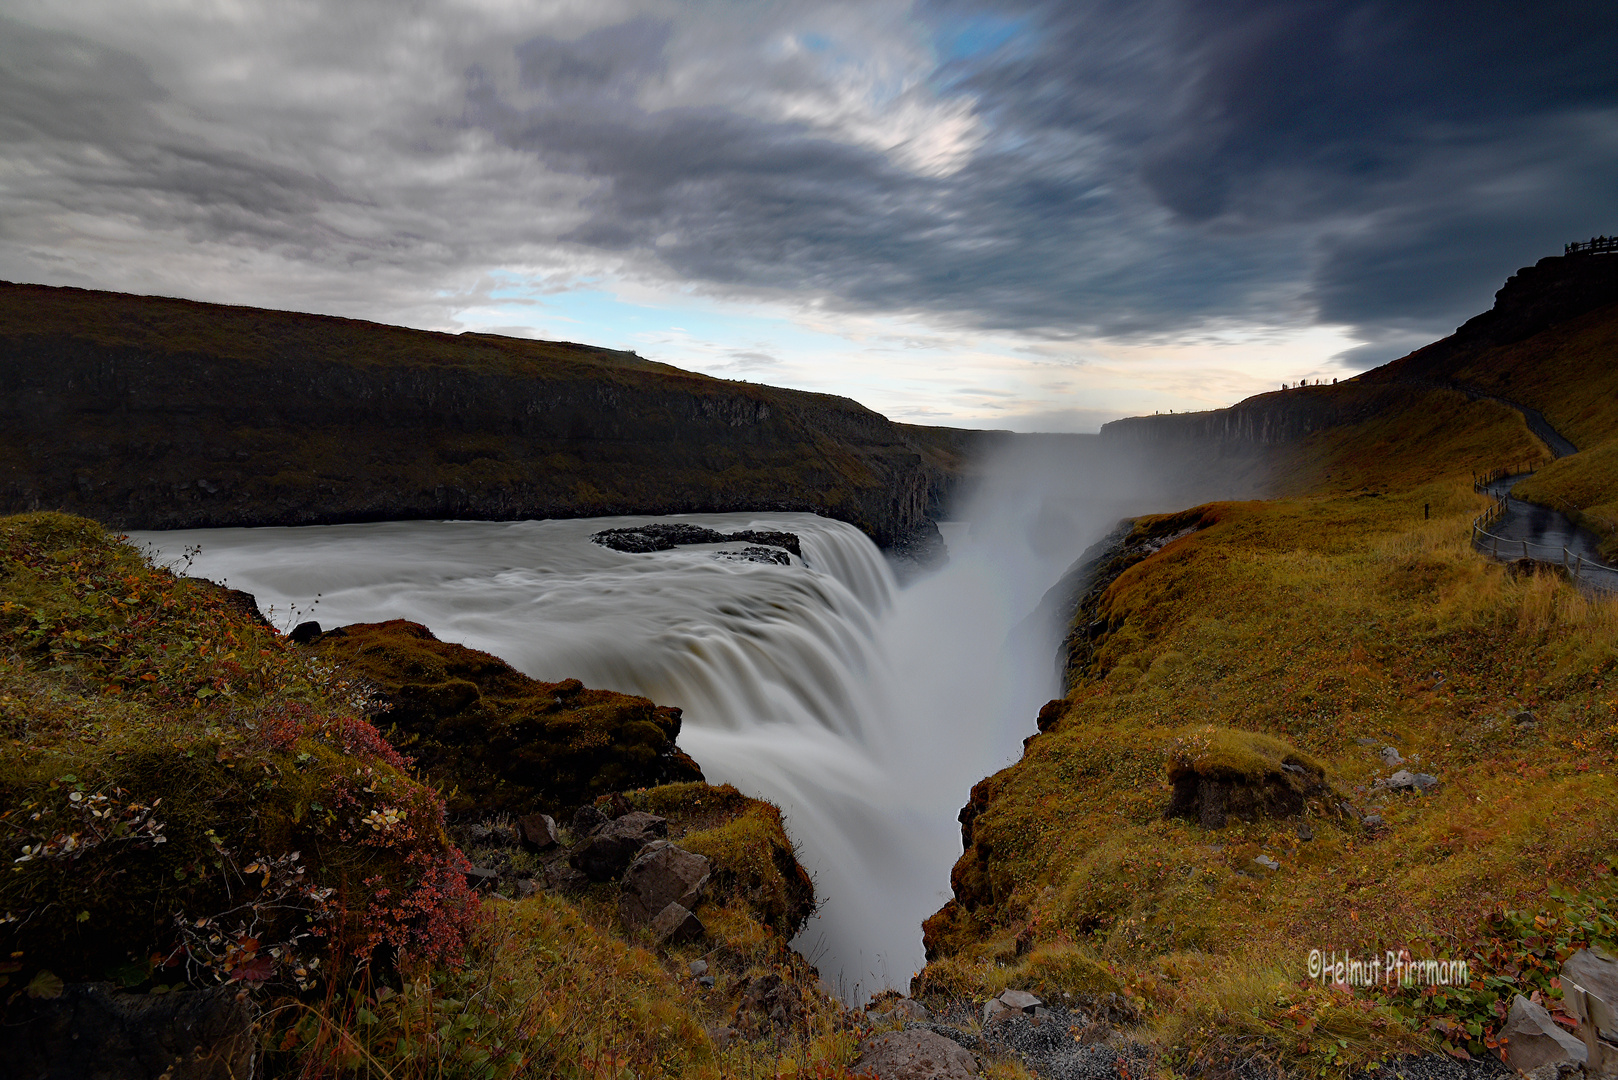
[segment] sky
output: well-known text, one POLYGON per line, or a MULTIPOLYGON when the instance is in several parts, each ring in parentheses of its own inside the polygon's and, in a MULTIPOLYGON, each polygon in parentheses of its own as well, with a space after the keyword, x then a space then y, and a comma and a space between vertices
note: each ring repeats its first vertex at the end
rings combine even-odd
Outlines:
POLYGON ((602 344, 711 375, 847 395, 899 421, 1085 432, 1118 415, 1222 406, 1286 382, 1350 376, 1445 334, 1483 309, 1508 275, 1575 240, 1618 230, 1618 3, 1478 0, 823 0, 819 2, 591 0, 0 0, 0 277, 350 316, 451 332, 471 330, 602 344))

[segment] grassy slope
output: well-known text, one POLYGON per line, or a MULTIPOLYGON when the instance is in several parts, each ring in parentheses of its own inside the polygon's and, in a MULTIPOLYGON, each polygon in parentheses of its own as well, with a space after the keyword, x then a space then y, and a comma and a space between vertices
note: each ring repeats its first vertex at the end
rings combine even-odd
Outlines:
MULTIPOLYGON (((785 945, 813 906, 812 885, 796 861, 778 809, 726 788, 691 782, 631 791, 630 805, 668 817, 671 838, 713 860, 713 880, 699 912, 707 938, 665 950, 622 926, 611 882, 569 896, 475 899, 463 883, 465 859, 446 834, 438 779, 415 772, 362 718, 376 684, 395 691, 378 657, 348 665, 341 651, 292 647, 228 591, 157 568, 93 522, 56 513, 0 518, 0 831, 9 853, 0 880, 0 984, 7 996, 52 997, 64 981, 113 980, 140 992, 235 982, 268 1006, 264 1019, 269 1075, 430 1077, 675 1076, 844 1076, 863 1026, 819 990, 813 970, 785 945), (779 979, 792 1023, 779 1031, 742 1004, 745 989, 779 979), (687 968, 700 956, 718 982, 703 992, 687 968), (385 945, 370 968, 353 962, 385 945), (709 1031, 737 1027, 728 1045, 709 1031)), ((425 658, 418 640, 403 661, 424 676, 474 673, 478 655, 445 646, 425 658)), ((593 710, 651 703, 579 689, 556 716, 587 727, 593 710)), ((526 692, 553 699, 551 684, 524 685, 483 670, 490 707, 526 692)), ((355 646, 397 648, 398 626, 356 634, 355 646)), ((631 737, 625 755, 645 756, 631 737)))
POLYGON ((1100 600, 1108 627, 1090 671, 1073 673, 1064 717, 1030 743, 1021 761, 978 785, 970 847, 954 871, 957 899, 927 923, 933 959, 916 983, 923 994, 986 993, 1006 984, 1092 994, 1113 980, 1125 987, 1181 1061, 1258 1054, 1304 1068, 1329 1069, 1437 1038, 1450 1018, 1491 1021, 1492 1003, 1425 999, 1405 1020, 1368 1000, 1300 988, 1311 947, 1373 955, 1409 943, 1419 955, 1466 954, 1497 905, 1545 906, 1547 878, 1588 885, 1618 836, 1618 601, 1590 601, 1550 574, 1516 577, 1468 551, 1468 522, 1487 500, 1471 492, 1471 470, 1543 451, 1514 411, 1436 391, 1362 423, 1318 433, 1285 451, 1277 479, 1286 497, 1263 503, 1214 504, 1190 515, 1141 520, 1136 530, 1170 535, 1195 518, 1204 527, 1123 573, 1100 600), (1389 827, 1372 833, 1328 813, 1312 817, 1313 840, 1301 840, 1290 822, 1259 820, 1216 831, 1165 816, 1168 768, 1188 730, 1209 724, 1283 738, 1327 765, 1329 782, 1361 811, 1381 813, 1389 827), (1395 745, 1443 783, 1428 797, 1376 793, 1370 783, 1389 772, 1357 738, 1395 745), (1538 713, 1538 730, 1519 730, 1511 719, 1526 707, 1538 713), (1262 852, 1281 862, 1274 874, 1252 862, 1262 852))
MULTIPOLYGON (((1523 341, 1482 350, 1450 364, 1447 373, 1456 382, 1477 387, 1540 410, 1550 423, 1580 449, 1578 454, 1548 464, 1516 489, 1521 497, 1559 508, 1599 535, 1608 558, 1618 556, 1618 305, 1609 305, 1523 341)), ((1385 370, 1396 375, 1401 365, 1397 362, 1385 370)))

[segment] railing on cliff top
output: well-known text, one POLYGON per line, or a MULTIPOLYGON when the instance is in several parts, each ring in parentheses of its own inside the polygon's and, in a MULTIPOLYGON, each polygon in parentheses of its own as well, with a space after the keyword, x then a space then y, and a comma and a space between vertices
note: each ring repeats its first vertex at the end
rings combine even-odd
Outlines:
POLYGON ((1588 241, 1582 242, 1575 241, 1565 245, 1564 254, 1577 254, 1607 252, 1618 252, 1618 237, 1610 236, 1597 236, 1588 241))
MULTIPOLYGON (((1524 559, 1561 566, 1575 584, 1610 592, 1618 592, 1618 569, 1584 560, 1582 556, 1561 545, 1534 544, 1526 540, 1504 538, 1487 530, 1509 511, 1510 496, 1502 495, 1472 522, 1472 544, 1476 549, 1487 552, 1497 559, 1524 559)), ((1506 476, 1517 475, 1526 469, 1503 466, 1474 476, 1474 491, 1486 492, 1492 483, 1506 476)))

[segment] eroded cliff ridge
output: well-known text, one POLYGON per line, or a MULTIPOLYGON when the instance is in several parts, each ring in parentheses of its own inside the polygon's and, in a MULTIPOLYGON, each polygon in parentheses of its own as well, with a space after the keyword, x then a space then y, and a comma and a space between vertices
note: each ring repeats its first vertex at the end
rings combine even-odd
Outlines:
POLYGON ((67 288, 0 283, 0 512, 60 508, 124 528, 283 525, 414 518, 496 519, 755 510, 813 511, 854 524, 887 548, 928 530, 968 453, 987 433, 899 425, 849 399, 711 378, 621 352, 577 344, 415 330, 345 319, 67 288))

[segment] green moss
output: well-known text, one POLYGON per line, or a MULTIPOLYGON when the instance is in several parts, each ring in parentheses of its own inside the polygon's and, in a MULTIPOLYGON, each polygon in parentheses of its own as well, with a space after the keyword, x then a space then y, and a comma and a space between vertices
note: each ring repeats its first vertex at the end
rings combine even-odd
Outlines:
POLYGON ((680 710, 657 706, 642 697, 585 688, 576 679, 552 684, 529 678, 493 655, 438 640, 425 626, 401 620, 375 624, 355 624, 324 635, 311 649, 375 691, 376 718, 392 743, 445 785, 451 812, 568 812, 604 793, 702 776, 699 768, 674 745, 680 728, 680 710))
POLYGON ((1213 779, 1234 780, 1250 785, 1274 779, 1300 792, 1321 780, 1326 772, 1323 764, 1315 758, 1298 750, 1285 740, 1267 734, 1206 725, 1181 731, 1173 745, 1168 770, 1170 780, 1174 781, 1189 773, 1213 779), (1288 765, 1305 770, 1305 775, 1286 769, 1288 765))
POLYGON ((434 956, 454 947, 470 910, 457 854, 441 829, 442 806, 370 726, 346 711, 342 690, 222 590, 149 566, 138 553, 91 522, 50 513, 0 519, 0 704, 13 737, 0 745, 0 828, 12 854, 0 879, 0 942, 27 971, 47 964, 59 977, 207 982, 246 969, 253 979, 303 979, 293 971, 322 955, 359 956, 384 943, 434 956), (371 828, 366 817, 385 810, 393 815, 387 828, 371 828))

